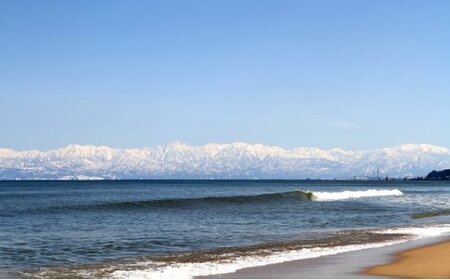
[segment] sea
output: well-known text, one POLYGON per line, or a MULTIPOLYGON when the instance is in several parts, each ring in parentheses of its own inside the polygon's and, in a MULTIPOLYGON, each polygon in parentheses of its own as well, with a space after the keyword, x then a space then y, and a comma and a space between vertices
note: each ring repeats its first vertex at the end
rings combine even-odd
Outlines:
POLYGON ((390 245, 410 240, 450 234, 450 182, 400 180, 396 181, 255 180, 151 180, 119 181, 0 181, 0 278, 189 278, 233 272, 243 268, 317 257, 390 245))

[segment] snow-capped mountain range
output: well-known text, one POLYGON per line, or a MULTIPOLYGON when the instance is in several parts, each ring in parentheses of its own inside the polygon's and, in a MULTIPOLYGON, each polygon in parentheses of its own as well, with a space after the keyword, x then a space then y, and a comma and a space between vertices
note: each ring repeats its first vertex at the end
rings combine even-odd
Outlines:
POLYGON ((291 149, 284 149, 280 147, 241 143, 221 144, 211 144, 196 146, 177 142, 152 148, 134 149, 116 149, 104 146, 81 145, 70 145, 63 148, 47 151, 18 151, 7 149, 0 149, 0 179, 171 179, 303 179, 307 178, 340 179, 359 177, 367 178, 377 174, 383 177, 407 177, 424 176, 432 170, 450 168, 450 149, 426 144, 409 144, 373 150, 351 151, 340 149, 299 148, 291 149))

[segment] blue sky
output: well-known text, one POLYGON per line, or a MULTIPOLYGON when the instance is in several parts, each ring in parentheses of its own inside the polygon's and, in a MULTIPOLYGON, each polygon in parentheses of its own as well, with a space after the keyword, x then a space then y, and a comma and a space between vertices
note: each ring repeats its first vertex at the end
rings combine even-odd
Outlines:
POLYGON ((115 147, 144 147, 176 141, 198 144, 239 141, 287 147, 312 146, 327 148, 367 149, 406 143, 427 143, 450 147, 450 1, 260 1, 43 1, 2 0, 0 7, 0 147, 19 149, 50 149, 73 143, 103 145, 115 147))

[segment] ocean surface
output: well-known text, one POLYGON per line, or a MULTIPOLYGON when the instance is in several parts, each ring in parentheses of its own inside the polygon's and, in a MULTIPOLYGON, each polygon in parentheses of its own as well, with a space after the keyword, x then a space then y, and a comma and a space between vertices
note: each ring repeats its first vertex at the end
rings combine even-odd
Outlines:
POLYGON ((0 181, 0 277, 93 278, 128 278, 132 277, 155 278, 184 278, 230 272, 242 268, 383 246, 413 239, 450 234, 450 182, 424 181, 206 181, 0 181))

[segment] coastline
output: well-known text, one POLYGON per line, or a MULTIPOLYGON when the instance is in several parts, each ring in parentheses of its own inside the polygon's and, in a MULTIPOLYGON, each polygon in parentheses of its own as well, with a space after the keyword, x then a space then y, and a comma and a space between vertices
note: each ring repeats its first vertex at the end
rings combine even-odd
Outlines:
POLYGON ((326 256, 315 258, 305 259, 255 267, 244 268, 232 273, 219 274, 200 277, 194 277, 197 279, 292 279, 307 278, 312 279, 335 278, 348 279, 355 278, 359 279, 364 278, 392 278, 392 275, 371 274, 367 273, 367 269, 389 264, 395 261, 397 255, 409 250, 413 250, 443 243, 450 243, 450 236, 440 236, 438 237, 427 237, 403 242, 376 248, 372 248, 326 256))
POLYGON ((437 243, 423 246, 403 251, 396 254, 393 262, 368 268, 364 271, 366 274, 380 276, 403 278, 450 278, 450 239, 437 243))

